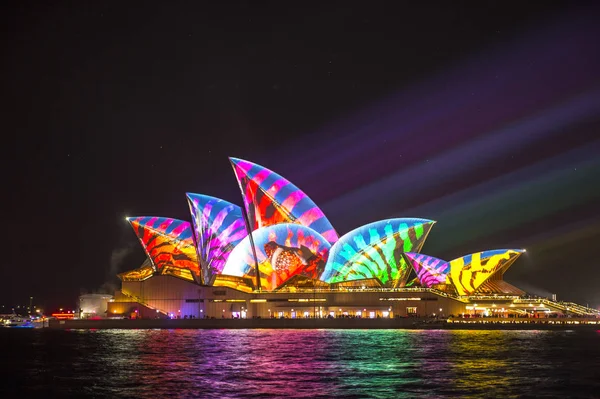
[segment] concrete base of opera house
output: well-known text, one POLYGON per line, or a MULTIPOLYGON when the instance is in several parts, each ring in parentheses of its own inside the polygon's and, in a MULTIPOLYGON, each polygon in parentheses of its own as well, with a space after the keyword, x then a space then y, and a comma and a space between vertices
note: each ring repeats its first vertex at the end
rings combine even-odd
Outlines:
POLYGON ((123 281, 121 288, 107 305, 107 309, 101 320, 53 321, 54 328, 367 328, 434 328, 424 321, 439 320, 437 328, 456 328, 468 322, 468 328, 489 328, 491 324, 503 324, 497 328, 507 329, 516 326, 523 329, 535 324, 537 328, 575 325, 571 317, 588 316, 580 322, 587 325, 599 320, 600 314, 596 311, 569 303, 560 303, 542 298, 535 299, 503 294, 483 295, 458 298, 437 290, 425 288, 383 288, 305 289, 291 287, 275 292, 246 292, 223 286, 202 286, 170 276, 155 276, 142 281, 123 281))
POLYGON ((324 319, 110 319, 50 320, 48 328, 53 329, 65 330, 70 329, 441 329, 464 330, 577 330, 583 329, 596 330, 600 327, 595 321, 587 320, 572 320, 553 323, 540 320, 524 320, 510 321, 498 319, 473 322, 450 322, 446 320, 424 320, 417 318, 366 319, 354 318, 329 318, 324 319))
POLYGON ((270 319, 274 317, 278 319, 314 319, 315 314, 318 319, 334 318, 393 319, 409 316, 445 316, 461 314, 466 311, 466 303, 439 292, 421 288, 409 289, 348 289, 340 290, 318 289, 303 289, 292 287, 275 292, 245 292, 225 286, 202 286, 170 276, 155 276, 143 281, 123 281, 121 290, 115 293, 115 298, 108 303, 106 317, 134 319, 155 319, 159 318, 182 319, 270 319))

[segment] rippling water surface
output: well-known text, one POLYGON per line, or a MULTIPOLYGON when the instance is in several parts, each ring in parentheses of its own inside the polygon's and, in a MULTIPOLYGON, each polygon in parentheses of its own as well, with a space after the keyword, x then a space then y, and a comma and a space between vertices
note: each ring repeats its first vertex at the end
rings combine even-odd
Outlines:
POLYGON ((600 398, 600 332, 548 331, 350 330, 109 330, 87 331, 13 330, 0 330, 2 344, 0 397, 111 397, 159 398, 170 397, 230 398, 260 397, 311 398, 343 397, 348 398, 455 398, 567 397, 600 398))

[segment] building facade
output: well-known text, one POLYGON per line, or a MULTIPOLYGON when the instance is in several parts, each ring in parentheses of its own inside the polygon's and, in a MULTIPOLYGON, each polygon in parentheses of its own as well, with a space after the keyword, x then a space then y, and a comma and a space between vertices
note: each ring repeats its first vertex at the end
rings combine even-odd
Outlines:
POLYGON ((340 236, 322 212, 308 196, 285 178, 257 164, 234 158, 230 159, 242 196, 242 207, 217 198, 199 194, 187 193, 191 222, 161 217, 127 217, 148 258, 139 268, 119 274, 123 286, 108 305, 107 317, 236 318, 259 317, 303 318, 308 317, 434 317, 468 314, 533 314, 575 311, 552 301, 527 302, 523 291, 505 282, 502 276, 525 250, 516 248, 482 251, 447 261, 420 253, 436 221, 419 218, 394 218, 369 223, 340 236))

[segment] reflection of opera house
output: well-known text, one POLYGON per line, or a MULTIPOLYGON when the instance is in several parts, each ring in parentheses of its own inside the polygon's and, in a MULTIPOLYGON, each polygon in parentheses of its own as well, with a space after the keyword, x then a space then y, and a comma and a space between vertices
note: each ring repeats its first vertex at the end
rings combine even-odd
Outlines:
POLYGON ((148 257, 141 267, 121 274, 122 287, 108 307, 109 317, 228 317, 389 317, 485 313, 498 315, 570 313, 587 315, 591 310, 580 306, 524 297, 525 292, 503 281, 503 275, 525 250, 518 249, 491 250, 470 254, 448 262, 419 253, 435 222, 427 219, 401 218, 378 221, 360 227, 340 237, 323 213, 301 190, 279 175, 254 163, 232 158, 231 162, 243 196, 244 209, 221 199, 197 194, 187 194, 193 223, 161 217, 140 217, 128 218, 148 257))

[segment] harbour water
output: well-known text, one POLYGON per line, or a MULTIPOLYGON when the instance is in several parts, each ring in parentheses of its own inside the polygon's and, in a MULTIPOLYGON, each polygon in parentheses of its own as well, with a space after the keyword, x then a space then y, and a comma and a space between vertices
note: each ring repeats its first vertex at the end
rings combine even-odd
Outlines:
POLYGON ((553 398, 600 398, 600 331, 479 331, 457 330, 112 330, 75 330, 65 331, 33 329, 29 330, 0 329, 0 340, 2 344, 0 397, 30 397, 165 398, 332 398, 513 398, 530 397, 553 398))

